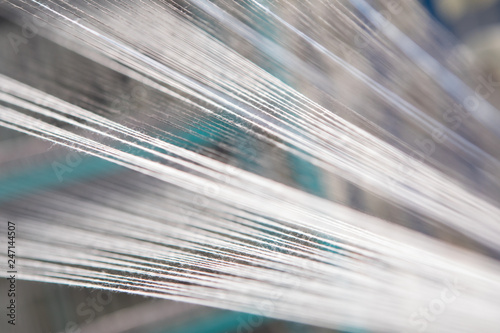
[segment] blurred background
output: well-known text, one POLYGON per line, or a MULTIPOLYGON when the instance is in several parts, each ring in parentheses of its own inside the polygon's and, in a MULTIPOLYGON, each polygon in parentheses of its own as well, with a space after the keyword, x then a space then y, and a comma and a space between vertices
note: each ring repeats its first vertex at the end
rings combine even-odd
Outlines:
POLYGON ((499 77, 500 71, 500 1, 496 0, 421 0, 421 2, 431 15, 458 38, 465 46, 469 55, 469 60, 479 69, 484 73, 489 73, 499 77))
MULTIPOLYGON (((91 332, 122 333, 126 332, 165 333, 267 333, 277 332, 306 333, 335 332, 330 330, 299 324, 263 318, 255 316, 165 300, 148 298, 124 293, 114 293, 103 291, 34 282, 18 281, 18 325, 15 332, 47 333, 52 332, 91 332)), ((458 38, 463 45, 462 53, 466 55, 470 63, 482 72, 500 79, 500 0, 421 0, 422 4, 436 20, 458 38)), ((28 154, 30 159, 24 159, 29 165, 38 165, 52 159, 64 159, 67 153, 54 148, 49 155, 40 156, 14 146, 8 151, 2 151, 3 158, 0 171, 9 169, 9 160, 19 160, 28 154)), ((6 31, 12 28, 12 23, 5 16, 0 27, 1 44, 6 45, 6 31)), ((20 193, 36 186, 43 186, 47 184, 34 184, 33 180, 25 180, 26 186, 17 187, 20 193)), ((45 143, 36 143, 31 146, 33 152, 46 150, 49 145, 45 143)), ((16 133, 0 132, 0 140, 12 137, 16 133)), ((0 332, 9 332, 4 319, 0 323, 0 332)), ((22 183, 19 179, 15 180, 9 179, 3 172, 1 180, 22 183)), ((1 279, 0 284, 3 296, 7 283, 1 279)), ((91 173, 96 171, 86 168, 91 173)), ((76 179, 80 176, 73 174, 76 179)), ((345 332, 352 332, 346 328, 345 332)))

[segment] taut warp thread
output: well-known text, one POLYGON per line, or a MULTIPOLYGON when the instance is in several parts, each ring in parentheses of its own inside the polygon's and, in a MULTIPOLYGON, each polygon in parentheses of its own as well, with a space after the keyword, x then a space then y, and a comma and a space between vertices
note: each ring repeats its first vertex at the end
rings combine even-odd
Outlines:
POLYGON ((486 81, 473 81, 459 53, 450 55, 454 41, 425 14, 415 1, 402 1, 395 7, 388 1, 256 1, 203 0, 122 2, 118 1, 13 1, 1 5, 8 18, 21 25, 28 19, 37 31, 29 39, 8 31, 4 49, 15 46, 15 56, 4 51, 0 79, 0 125, 9 133, 25 133, 2 141, 4 176, 0 216, 15 221, 19 236, 19 276, 24 279, 129 292, 247 312, 337 329, 389 332, 433 331, 438 332, 495 332, 500 325, 499 192, 498 111, 471 88, 486 81), (13 165, 19 154, 15 145, 35 146, 39 139, 55 144, 23 157, 26 161, 36 161, 37 156, 58 156, 45 174, 42 167, 24 177, 13 165), (16 187, 30 179, 21 198, 16 187), (428 306, 433 320, 423 315, 428 306), (64 181, 69 176, 80 182, 64 181))

